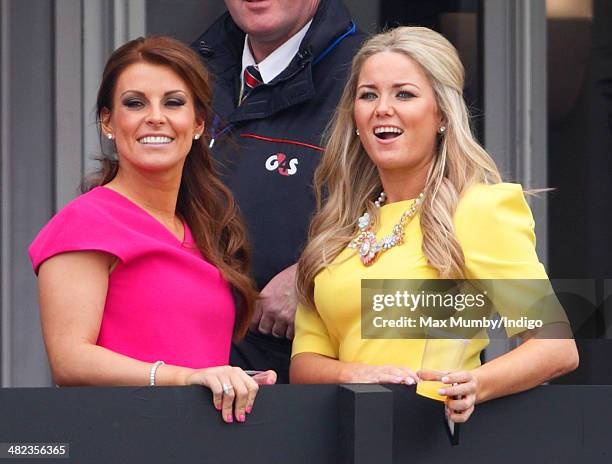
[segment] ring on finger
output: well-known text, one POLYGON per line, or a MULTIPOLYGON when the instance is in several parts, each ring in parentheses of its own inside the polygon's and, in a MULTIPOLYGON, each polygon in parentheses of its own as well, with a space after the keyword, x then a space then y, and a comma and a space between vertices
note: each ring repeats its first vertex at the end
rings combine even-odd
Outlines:
POLYGON ((233 385, 224 383, 222 385, 223 392, 225 395, 229 395, 233 390, 234 389, 233 385))

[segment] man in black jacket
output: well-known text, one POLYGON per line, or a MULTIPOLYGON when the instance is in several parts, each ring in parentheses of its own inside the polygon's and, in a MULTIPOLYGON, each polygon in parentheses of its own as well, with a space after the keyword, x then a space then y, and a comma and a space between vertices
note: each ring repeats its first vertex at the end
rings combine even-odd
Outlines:
POLYGON ((279 382, 288 382, 288 366, 296 305, 295 282, 295 264, 306 238, 309 222, 314 209, 312 186, 313 173, 319 161, 323 134, 342 92, 353 56, 363 40, 341 0, 225 0, 229 12, 222 16, 192 45, 200 54, 213 77, 215 119, 208 133, 225 182, 233 192, 247 223, 253 250, 253 274, 261 293, 248 335, 242 343, 232 347, 231 363, 248 369, 277 371, 279 382))

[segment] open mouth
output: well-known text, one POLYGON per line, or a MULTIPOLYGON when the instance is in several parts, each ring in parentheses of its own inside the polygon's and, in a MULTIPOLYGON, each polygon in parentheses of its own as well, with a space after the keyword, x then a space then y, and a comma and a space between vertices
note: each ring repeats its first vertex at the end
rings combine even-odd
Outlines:
POLYGON ((139 139, 137 141, 141 144, 157 144, 155 145, 164 144, 168 144, 172 142, 173 140, 172 138, 164 136, 146 136, 139 139))
POLYGON ((397 127, 391 126, 379 126, 374 129, 374 135, 378 138, 384 140, 388 140, 396 138, 400 136, 403 132, 403 130, 397 127))

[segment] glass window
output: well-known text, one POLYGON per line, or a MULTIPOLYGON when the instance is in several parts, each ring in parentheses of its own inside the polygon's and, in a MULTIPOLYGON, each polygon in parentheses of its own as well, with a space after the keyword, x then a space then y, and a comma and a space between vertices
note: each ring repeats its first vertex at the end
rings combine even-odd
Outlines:
POLYGON ((547 0, 548 54, 548 156, 549 186, 557 189, 549 195, 549 238, 551 275, 558 277, 603 278, 612 276, 612 27, 612 3, 608 0, 547 0))

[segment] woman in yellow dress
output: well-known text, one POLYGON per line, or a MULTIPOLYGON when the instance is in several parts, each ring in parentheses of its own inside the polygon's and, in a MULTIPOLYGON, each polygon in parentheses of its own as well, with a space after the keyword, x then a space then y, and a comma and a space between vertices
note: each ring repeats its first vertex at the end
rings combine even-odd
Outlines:
MULTIPOLYGON (((532 331, 521 332, 522 344, 508 353, 481 366, 479 354, 489 341, 480 339, 470 340, 460 369, 438 378, 419 371, 425 344, 423 339, 361 339, 361 279, 548 279, 536 254, 533 218, 520 185, 503 183, 495 163, 472 136, 467 109, 463 99, 464 70, 455 48, 440 34, 423 27, 401 27, 368 39, 356 56, 330 132, 328 145, 314 180, 320 206, 312 222, 308 243, 299 262, 297 284, 301 302, 296 315, 296 334, 293 344, 291 379, 294 383, 413 383, 423 380, 441 380, 446 384, 440 393, 447 396, 447 413, 454 422, 466 422, 477 403, 532 387, 576 368, 579 361, 575 343, 571 338, 543 338, 532 331)), ((566 324, 561 317, 555 325, 566 324)))

